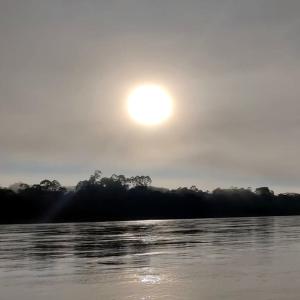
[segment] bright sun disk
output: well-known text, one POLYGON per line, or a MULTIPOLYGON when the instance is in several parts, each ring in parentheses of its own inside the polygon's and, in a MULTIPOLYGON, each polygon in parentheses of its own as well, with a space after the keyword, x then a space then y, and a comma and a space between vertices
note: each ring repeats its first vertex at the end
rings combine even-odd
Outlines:
POLYGON ((165 121, 170 117, 172 113, 173 107, 172 99, 168 92, 159 85, 150 84, 146 84, 137 87, 129 94, 128 101, 128 111, 130 116, 138 123, 145 125, 156 125, 161 123, 165 121))

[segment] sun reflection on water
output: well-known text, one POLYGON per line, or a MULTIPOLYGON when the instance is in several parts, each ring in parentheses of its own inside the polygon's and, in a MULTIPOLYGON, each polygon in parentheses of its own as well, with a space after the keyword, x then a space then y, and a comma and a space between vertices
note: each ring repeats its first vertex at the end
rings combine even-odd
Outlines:
POLYGON ((161 277, 158 275, 145 275, 140 277, 140 281, 141 283, 150 284, 159 284, 161 280, 161 277))

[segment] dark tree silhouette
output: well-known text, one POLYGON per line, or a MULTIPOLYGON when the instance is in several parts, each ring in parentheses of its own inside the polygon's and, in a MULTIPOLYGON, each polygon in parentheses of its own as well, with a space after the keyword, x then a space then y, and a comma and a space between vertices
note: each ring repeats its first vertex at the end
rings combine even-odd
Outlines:
POLYGON ((16 183, 7 188, 0 188, 0 223, 58 222, 97 221, 172 218, 232 217, 238 216, 291 215, 300 214, 300 194, 276 194, 267 187, 256 188, 253 193, 252 188, 238 188, 234 187, 227 189, 217 188, 211 192, 199 190, 196 186, 178 188, 173 190, 151 187, 151 177, 142 175, 130 177, 114 174, 109 177, 103 177, 101 171, 97 170, 87 179, 79 182, 74 189, 66 189, 56 180, 43 179, 39 184, 29 185, 25 183, 16 183))

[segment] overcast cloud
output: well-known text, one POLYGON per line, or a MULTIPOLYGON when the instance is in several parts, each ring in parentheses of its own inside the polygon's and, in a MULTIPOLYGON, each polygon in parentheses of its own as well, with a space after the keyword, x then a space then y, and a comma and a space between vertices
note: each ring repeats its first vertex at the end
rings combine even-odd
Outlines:
POLYGON ((102 169, 106 175, 121 173, 126 175, 145 174, 152 176, 154 185, 170 187, 195 184, 204 190, 218 187, 267 185, 278 191, 300 191, 299 183, 300 175, 300 114, 300 17, 300 1, 296 0, 230 0, 185 0, 121 0, 117 1, 75 0, 0 0, 0 185, 6 185, 20 180, 32 183, 46 177, 55 178, 68 185, 88 176, 95 169, 102 169), (125 107, 126 97, 131 87, 146 81, 157 82, 167 87, 175 99, 175 114, 169 122, 154 129, 146 129, 135 124, 128 118, 125 107))

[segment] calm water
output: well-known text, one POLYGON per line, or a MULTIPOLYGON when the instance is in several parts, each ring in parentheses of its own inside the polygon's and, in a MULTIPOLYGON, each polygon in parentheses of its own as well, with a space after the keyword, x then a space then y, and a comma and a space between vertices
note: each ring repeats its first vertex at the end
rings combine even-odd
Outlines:
POLYGON ((123 222, 31 225, 0 225, 0 300, 67 299, 137 299, 141 300, 164 299, 271 299, 300 299, 300 217, 267 217, 265 218, 248 218, 185 220, 123 222))

